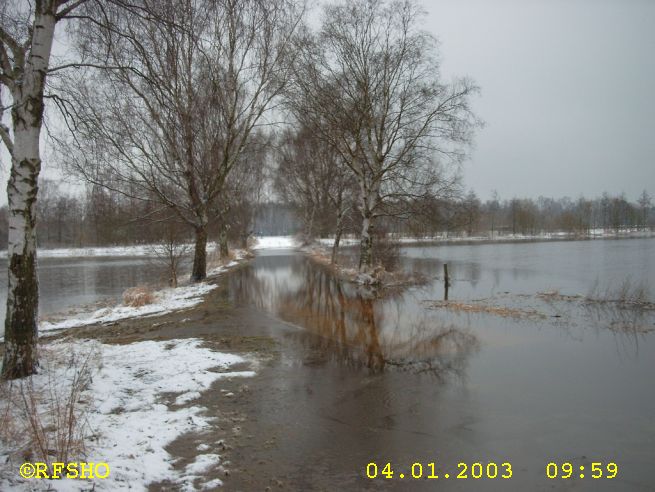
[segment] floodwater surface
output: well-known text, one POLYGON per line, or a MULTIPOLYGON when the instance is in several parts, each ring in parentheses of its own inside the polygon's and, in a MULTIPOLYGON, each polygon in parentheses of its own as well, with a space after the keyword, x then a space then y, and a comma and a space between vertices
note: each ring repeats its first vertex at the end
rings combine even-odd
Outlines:
POLYGON ((251 264, 226 275, 229 295, 237 305, 255 307, 286 323, 279 357, 261 370, 250 387, 251 397, 243 432, 253 440, 241 440, 234 452, 242 470, 225 484, 235 490, 258 490, 277 483, 294 490, 655 490, 655 354, 653 310, 633 309, 627 303, 585 302, 584 296, 633 295, 640 288, 643 297, 648 279, 655 278, 655 240, 626 240, 402 248, 403 264, 428 276, 428 284, 378 298, 356 285, 337 281, 328 271, 293 251, 262 252, 251 264), (512 310, 454 310, 433 302, 443 299, 442 264, 447 261, 454 281, 449 293, 450 302, 507 308, 512 310), (572 465, 572 478, 547 478, 547 466, 560 477, 572 465), (612 474, 615 462, 619 470, 615 478, 592 478, 599 466, 604 477, 612 474), (384 478, 382 472, 388 462, 394 478, 384 478))
MULTIPOLYGON (((119 299, 125 289, 144 283, 155 283, 160 281, 162 267, 150 258, 138 257, 100 257, 46 258, 38 259, 39 293, 39 313, 42 317, 65 311, 71 308, 93 304, 102 301, 114 303, 119 299)), ((7 259, 0 259, 0 272, 4 273, 4 281, 0 281, 0 319, 5 319, 7 287, 6 281, 7 269, 7 259)), ((0 329, 0 334, 4 334, 4 321, 0 329)))

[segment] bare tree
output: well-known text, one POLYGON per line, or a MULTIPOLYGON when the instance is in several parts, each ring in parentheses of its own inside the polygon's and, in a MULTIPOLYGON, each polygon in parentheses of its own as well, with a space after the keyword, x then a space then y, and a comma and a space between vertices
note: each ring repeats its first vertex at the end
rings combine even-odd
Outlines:
POLYGON ((190 246, 184 242, 185 238, 181 225, 176 221, 169 218, 160 222, 161 238, 158 243, 151 247, 151 252, 158 261, 166 267, 169 278, 169 285, 174 288, 178 286, 178 281, 180 266, 190 251, 190 246))
POLYGON ((447 84, 440 81, 436 42, 430 35, 420 30, 417 23, 421 12, 413 0, 378 1, 357 0, 325 6, 322 28, 316 36, 308 35, 302 40, 303 56, 297 68, 296 93, 290 100, 297 118, 331 144, 341 155, 356 177, 359 189, 358 206, 362 220, 360 257, 359 266, 362 271, 370 270, 373 264, 373 231, 376 218, 385 214, 385 207, 403 202, 406 198, 426 196, 440 185, 443 175, 437 164, 438 159, 444 162, 459 161, 463 156, 463 147, 470 142, 472 131, 477 123, 469 108, 468 98, 476 89, 470 80, 463 79, 447 84))
POLYGON ((99 63, 108 59, 114 68, 76 82, 78 90, 73 93, 76 130, 74 142, 78 149, 74 163, 78 172, 90 181, 124 193, 136 190, 133 196, 153 198, 176 213, 195 230, 195 248, 192 275, 194 282, 206 277, 206 243, 211 214, 224 191, 227 177, 238 162, 256 128, 271 122, 265 116, 287 81, 286 63, 290 55, 289 40, 301 15, 293 2, 285 0, 262 1, 258 0, 183 1, 164 0, 160 2, 139 1, 129 10, 97 5, 91 16, 104 15, 104 22, 79 33, 80 48, 92 62, 99 63))
POLYGON ((5 2, 0 7, 0 136, 11 158, 11 168, 7 189, 9 216, 8 256, 9 260, 7 308, 5 326, 5 346, 2 373, 7 378, 23 377, 35 372, 37 363, 36 341, 38 334, 37 320, 38 312, 38 283, 36 267, 36 203, 41 162, 40 138, 44 112, 44 95, 56 24, 85 0, 38 0, 33 3, 5 2), (6 109, 11 109, 12 129, 1 122, 6 109), (5 107, 3 88, 8 91, 12 102, 5 107))
POLYGON ((646 230, 648 227, 649 212, 651 207, 651 198, 647 191, 644 189, 637 202, 639 204, 641 215, 641 226, 643 230, 646 230))
POLYGON ((305 244, 310 242, 316 237, 334 233, 332 262, 336 262, 336 256, 346 217, 353 205, 352 198, 355 194, 354 179, 352 172, 332 146, 309 128, 302 126, 295 131, 289 130, 282 137, 274 185, 281 198, 287 203, 292 204, 302 218, 304 226, 303 235, 305 244))
POLYGON ((218 238, 220 258, 224 259, 229 256, 228 240, 236 241, 242 249, 246 249, 248 240, 253 231, 256 209, 261 200, 267 173, 269 167, 267 163, 270 146, 270 136, 261 131, 255 131, 251 136, 246 146, 242 152, 238 163, 227 177, 223 186, 224 192, 218 197, 213 215, 217 217, 219 234, 218 238))
POLYGON ((489 215, 491 232, 491 238, 494 238, 495 234, 497 215, 500 208, 499 194, 498 194, 497 190, 493 190, 491 200, 487 202, 487 207, 489 215))

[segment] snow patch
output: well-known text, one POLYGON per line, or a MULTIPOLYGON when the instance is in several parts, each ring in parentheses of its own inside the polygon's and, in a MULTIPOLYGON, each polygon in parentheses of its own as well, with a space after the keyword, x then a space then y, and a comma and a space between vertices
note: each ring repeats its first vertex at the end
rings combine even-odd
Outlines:
MULTIPOLYGON (((37 256, 40 258, 82 257, 128 257, 151 256, 156 256, 154 252, 159 245, 155 244, 147 244, 143 245, 113 246, 104 247, 70 248, 37 249, 37 256)), ((214 241, 207 244, 207 253, 216 250, 217 245, 214 241)), ((7 258, 7 251, 0 251, 0 258, 7 258)), ((188 243, 190 249, 194 244, 188 243)))
POLYGON ((196 457, 195 461, 186 466, 185 471, 186 475, 197 475, 205 473, 215 466, 220 464, 220 455, 216 454, 201 454, 196 457))
POLYGON ((292 249, 296 247, 296 242, 292 236, 266 236, 262 237, 257 237, 257 244, 253 248, 254 250, 271 249, 292 249))
MULTIPOLYGON (((87 417, 90 429, 97 438, 87 443, 87 461, 108 463, 111 471, 108 479, 94 481, 95 490, 147 490, 149 483, 168 480, 184 489, 195 490, 192 483, 203 473, 221 462, 218 454, 201 454, 181 472, 173 470, 174 459, 164 448, 181 434, 205 430, 214 418, 207 416, 202 407, 195 406, 171 409, 162 400, 168 393, 197 394, 208 389, 213 382, 222 378, 252 376, 253 371, 225 372, 231 365, 247 361, 238 355, 215 352, 201 346, 203 341, 196 339, 165 341, 146 341, 125 345, 111 345, 101 344, 97 346, 103 362, 94 375, 91 386, 85 391, 89 405, 87 417), (222 372, 211 371, 218 367, 222 372)), ((0 465, 0 490, 34 490, 34 481, 18 479, 16 472, 20 463, 7 462, 0 465)), ((44 482, 43 486, 57 491, 86 490, 92 485, 89 481, 64 479, 44 482)), ((46 384, 49 377, 65 377, 66 370, 65 363, 49 368, 54 374, 42 373, 32 377, 46 384)), ((58 342, 50 346, 65 351, 77 349, 71 342, 58 342)), ((221 481, 204 483, 204 488, 219 485, 221 481)))
POLYGON ((43 331, 64 329, 73 327, 112 322, 128 318, 163 314, 177 310, 190 308, 202 302, 204 295, 217 287, 216 285, 201 283, 181 287, 165 289, 155 293, 155 302, 144 306, 134 307, 120 305, 113 307, 100 309, 84 317, 72 318, 56 322, 50 322, 46 321, 39 324, 39 330, 43 331))

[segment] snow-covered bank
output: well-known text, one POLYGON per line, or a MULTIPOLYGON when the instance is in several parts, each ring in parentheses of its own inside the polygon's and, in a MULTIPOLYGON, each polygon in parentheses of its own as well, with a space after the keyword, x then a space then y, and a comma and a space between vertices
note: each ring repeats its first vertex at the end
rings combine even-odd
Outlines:
POLYGON ((80 326, 109 323, 124 319, 144 316, 165 314, 177 310, 190 308, 202 302, 204 295, 217 287, 216 285, 201 283, 181 287, 164 289, 154 293, 155 302, 137 307, 121 305, 100 309, 94 312, 85 314, 55 322, 44 321, 39 324, 39 331, 58 330, 80 326))
MULTIPOLYGON (((159 246, 155 244, 148 244, 146 245, 112 246, 102 247, 64 248, 44 249, 38 248, 37 254, 39 258, 67 258, 96 257, 126 257, 155 256, 155 249, 159 246)), ((214 241, 207 244, 207 252, 215 251, 217 246, 214 241)), ((0 258, 7 258, 7 250, 0 251, 0 258)), ((189 244, 190 247, 194 245, 189 244)))
MULTIPOLYGON (((53 321, 43 321, 39 323, 39 332, 44 332, 97 324, 105 324, 125 319, 146 316, 158 316, 183 309, 187 309, 201 303, 205 295, 218 286, 206 283, 200 283, 171 288, 163 289, 153 293, 154 302, 139 307, 120 305, 104 308, 91 312, 81 312, 61 320, 53 321)), ((233 268, 249 256, 245 250, 234 250, 234 259, 228 263, 212 269, 207 272, 208 279, 217 276, 233 268)), ((0 341, 4 340, 0 336, 0 341)))
POLYGON ((292 236, 265 236, 256 238, 256 244, 251 248, 255 250, 270 249, 291 249, 296 247, 296 242, 292 236))
MULTIPOLYGON (((180 472, 172 469, 174 459, 164 448, 183 433, 204 431, 216 419, 206 415, 203 407, 186 404, 195 400, 218 379, 254 376, 254 371, 228 371, 231 365, 248 362, 240 356, 217 352, 203 347, 200 339, 166 341, 146 341, 125 345, 94 344, 90 341, 58 342, 44 347, 42 357, 46 362, 41 373, 32 377, 35 394, 45 396, 38 404, 43 418, 47 418, 49 387, 53 381, 61 382, 63 391, 75 375, 70 362, 74 357, 69 354, 86 354, 92 349, 98 356, 91 368, 89 384, 80 397, 88 424, 86 431, 86 456, 75 457, 70 461, 105 462, 110 466, 110 476, 103 480, 21 480, 17 470, 26 458, 13 452, 24 448, 26 442, 0 442, 0 490, 76 490, 147 490, 147 485, 153 481, 169 480, 182 490, 196 490, 194 486, 220 486, 220 479, 207 480, 201 473, 210 470, 215 478, 222 470, 217 443, 203 443, 194 462, 180 472)), ((24 434, 18 438, 26 441, 29 436, 24 434)))
MULTIPOLYGON (((142 257, 155 256, 155 249, 159 246, 155 244, 145 244, 143 245, 115 246, 97 247, 39 249, 37 253, 39 258, 72 258, 95 257, 142 257)), ((292 236, 265 236, 256 238, 257 242, 253 249, 273 249, 292 248, 296 245, 292 236)), ((207 253, 217 250, 217 243, 210 241, 207 245, 207 253)), ((0 258, 7 258, 7 251, 0 251, 0 258)), ((189 243, 189 249, 192 249, 193 244, 189 243)))
MULTIPOLYGON (((100 309, 93 312, 81 313, 65 319, 56 321, 42 321, 39 325, 40 332, 64 329, 95 324, 104 324, 130 318, 166 314, 173 311, 190 308, 202 302, 205 295, 218 286, 206 283, 200 283, 171 288, 167 288, 153 293, 154 302, 138 307, 119 305, 100 309)), ((208 278, 219 275, 238 265, 242 261, 248 258, 248 252, 241 250, 233 250, 234 259, 228 263, 212 269, 207 272, 208 278)))
MULTIPOLYGON (((426 237, 412 237, 388 236, 390 241, 402 244, 434 243, 443 244, 473 243, 510 242, 522 242, 537 241, 601 239, 634 238, 655 238, 655 231, 632 230, 615 232, 605 231, 601 229, 593 229, 587 234, 579 234, 564 232, 557 232, 529 235, 515 234, 472 236, 453 236, 441 235, 426 237)), ((354 237, 341 237, 340 246, 350 246, 360 244, 359 239, 354 237)), ((315 241, 324 246, 332 247, 334 238, 320 238, 315 241)))

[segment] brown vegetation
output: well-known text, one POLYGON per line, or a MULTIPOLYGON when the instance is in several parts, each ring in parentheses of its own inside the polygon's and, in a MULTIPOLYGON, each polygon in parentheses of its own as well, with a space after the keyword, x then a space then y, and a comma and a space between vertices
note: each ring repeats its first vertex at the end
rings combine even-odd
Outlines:
POLYGON ((146 286, 138 286, 126 289, 122 295, 124 305, 132 307, 139 307, 153 303, 155 299, 154 294, 150 287, 146 286))
POLYGON ((415 285, 422 285, 427 282, 427 278, 421 272, 411 272, 400 270, 389 271, 382 265, 378 265, 369 273, 361 273, 355 268, 333 263, 331 255, 326 249, 319 246, 314 246, 304 250, 311 260, 327 268, 338 278, 342 280, 369 286, 379 289, 384 289, 404 287, 415 285))
POLYGON ((535 310, 531 309, 522 309, 491 305, 480 301, 471 301, 468 303, 453 301, 431 301, 427 303, 427 307, 435 309, 442 308, 457 312, 483 313, 490 314, 507 318, 524 319, 545 319, 546 315, 535 310))
POLYGON ((83 455, 85 450, 84 439, 87 430, 86 411, 88 404, 84 393, 91 381, 91 374, 96 361, 96 352, 92 350, 83 354, 42 346, 38 348, 41 354, 42 375, 35 375, 19 381, 4 381, 0 387, 0 439, 9 445, 14 451, 9 459, 15 459, 17 463, 25 461, 50 463, 55 462, 62 462, 66 463, 83 455), (64 369, 55 373, 54 368, 64 369))

